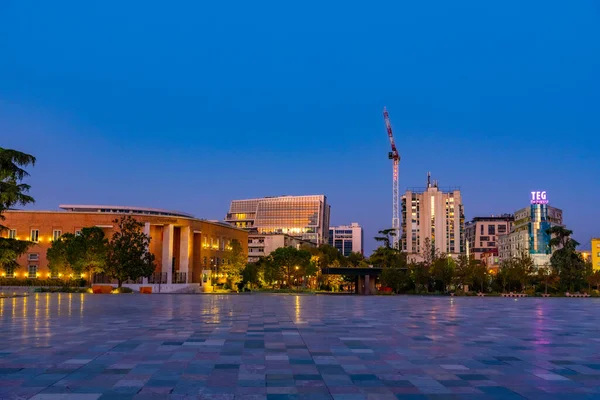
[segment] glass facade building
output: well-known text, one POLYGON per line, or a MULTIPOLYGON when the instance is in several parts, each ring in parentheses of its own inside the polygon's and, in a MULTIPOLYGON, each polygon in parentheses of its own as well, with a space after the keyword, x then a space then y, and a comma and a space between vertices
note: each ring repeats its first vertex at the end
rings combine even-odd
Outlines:
POLYGON ((517 256, 524 252, 530 255, 538 267, 549 263, 553 250, 550 245, 551 236, 546 231, 553 226, 563 226, 563 221, 562 210, 545 204, 533 204, 514 213, 514 223, 510 233, 499 237, 499 255, 500 261, 517 256))
POLYGON ((328 243, 330 208, 325 195, 308 195, 306 196, 291 196, 267 197, 258 199, 238 200, 232 201, 225 220, 237 227, 245 229, 251 232, 262 234, 271 234, 278 233, 293 236, 319 244, 328 243))

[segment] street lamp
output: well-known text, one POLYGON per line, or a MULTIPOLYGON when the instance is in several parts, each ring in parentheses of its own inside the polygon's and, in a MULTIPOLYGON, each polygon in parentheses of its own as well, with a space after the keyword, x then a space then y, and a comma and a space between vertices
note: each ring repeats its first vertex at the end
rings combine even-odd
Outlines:
POLYGON ((297 291, 298 292, 299 292, 298 281, 298 275, 297 275, 299 268, 299 266, 295 266, 295 272, 296 270, 295 276, 297 291))

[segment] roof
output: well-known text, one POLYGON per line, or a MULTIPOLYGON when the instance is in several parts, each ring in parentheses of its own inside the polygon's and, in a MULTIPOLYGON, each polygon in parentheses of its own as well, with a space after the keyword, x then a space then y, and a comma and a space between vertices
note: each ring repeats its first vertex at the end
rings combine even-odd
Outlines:
POLYGON ((153 215, 171 216, 191 218, 196 218, 191 214, 177 211, 153 208, 131 206, 113 205, 73 205, 63 204, 58 206, 59 208, 67 211, 76 212, 87 212, 110 213, 140 214, 153 215))

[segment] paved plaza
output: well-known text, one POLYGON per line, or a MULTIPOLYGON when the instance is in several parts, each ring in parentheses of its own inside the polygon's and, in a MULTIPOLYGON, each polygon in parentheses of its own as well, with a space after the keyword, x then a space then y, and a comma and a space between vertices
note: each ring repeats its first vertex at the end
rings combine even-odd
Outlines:
POLYGON ((390 296, 263 295, 134 295, 35 294, 25 298, 0 299, 0 399, 123 399, 136 398, 265 399, 427 399, 465 398, 600 399, 600 299, 533 299, 390 296))

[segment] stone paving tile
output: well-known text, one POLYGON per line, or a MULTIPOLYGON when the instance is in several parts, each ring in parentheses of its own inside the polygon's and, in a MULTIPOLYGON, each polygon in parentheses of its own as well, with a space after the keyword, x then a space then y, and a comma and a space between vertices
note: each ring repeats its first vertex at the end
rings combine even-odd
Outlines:
POLYGON ((600 316, 600 301, 593 299, 519 299, 483 298, 269 295, 194 296, 190 295, 117 296, 78 294, 38 294, 24 298, 0 300, 0 399, 194 399, 338 399, 342 400, 415 399, 600 399, 600 342, 597 322, 600 316))

